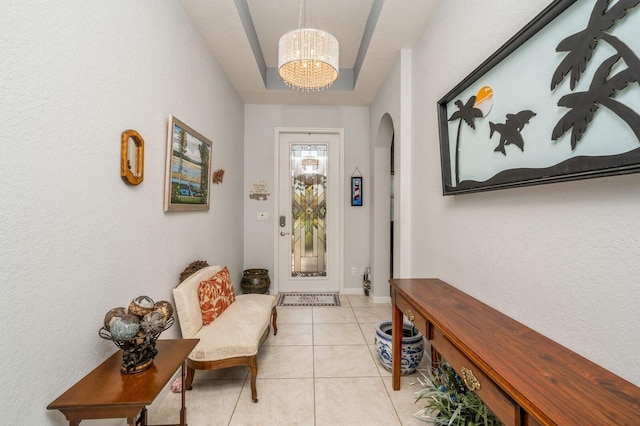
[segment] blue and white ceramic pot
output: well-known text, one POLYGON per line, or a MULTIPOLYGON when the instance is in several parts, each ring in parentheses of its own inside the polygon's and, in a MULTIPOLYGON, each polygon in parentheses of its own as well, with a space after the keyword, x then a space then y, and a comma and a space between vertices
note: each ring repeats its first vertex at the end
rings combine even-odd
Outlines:
MULTIPOLYGON (((401 374, 404 375, 412 374, 421 362, 424 352, 424 342, 423 335, 410 323, 404 321, 403 328, 402 348, 401 361, 401 374)), ((384 368, 390 372, 392 369, 392 321, 388 320, 380 323, 376 326, 376 336, 375 341, 379 358, 384 368)))

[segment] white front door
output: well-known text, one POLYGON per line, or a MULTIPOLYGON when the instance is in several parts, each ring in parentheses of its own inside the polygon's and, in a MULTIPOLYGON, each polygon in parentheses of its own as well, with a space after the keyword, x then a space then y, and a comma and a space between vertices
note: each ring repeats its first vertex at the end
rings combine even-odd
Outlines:
POLYGON ((340 251, 342 246, 341 237, 341 201, 343 192, 341 174, 342 130, 311 130, 307 132, 279 130, 278 137, 278 198, 277 241, 278 288, 280 292, 334 292, 339 290, 341 273, 340 251))

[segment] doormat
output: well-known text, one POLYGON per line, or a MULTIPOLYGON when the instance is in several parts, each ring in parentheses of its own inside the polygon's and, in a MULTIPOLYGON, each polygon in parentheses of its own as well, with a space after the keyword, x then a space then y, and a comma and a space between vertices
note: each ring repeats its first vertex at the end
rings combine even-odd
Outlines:
POLYGON ((340 301, 338 293, 281 293, 279 296, 277 306, 340 306, 340 301))

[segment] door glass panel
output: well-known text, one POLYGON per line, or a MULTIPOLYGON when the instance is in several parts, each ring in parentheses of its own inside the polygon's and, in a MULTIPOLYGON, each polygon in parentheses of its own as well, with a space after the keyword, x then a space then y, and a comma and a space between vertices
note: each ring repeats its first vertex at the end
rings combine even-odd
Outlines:
POLYGON ((291 160, 290 169, 292 178, 291 233, 291 277, 327 277, 326 215, 327 211, 326 200, 327 188, 328 144, 324 144, 291 144, 291 160))

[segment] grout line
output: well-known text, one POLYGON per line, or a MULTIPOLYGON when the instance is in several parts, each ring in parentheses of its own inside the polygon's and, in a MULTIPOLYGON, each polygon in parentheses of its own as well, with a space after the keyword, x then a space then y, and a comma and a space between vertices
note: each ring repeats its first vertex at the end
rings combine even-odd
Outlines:
POLYGON ((315 327, 314 314, 314 309, 315 308, 311 307, 311 335, 312 357, 311 361, 312 365, 313 391, 313 401, 314 407, 313 411, 314 419, 314 425, 318 424, 317 423, 317 404, 316 381, 316 377, 315 354, 315 338, 314 331, 315 327))

